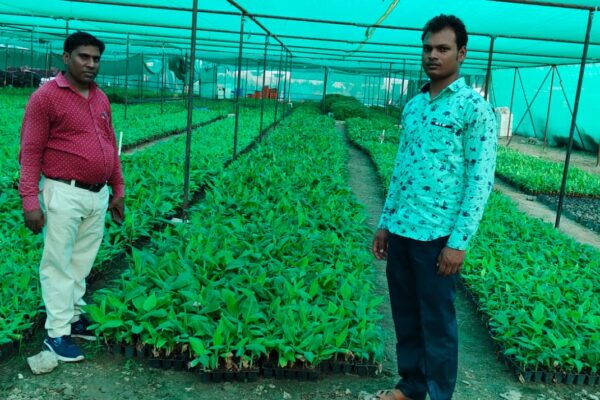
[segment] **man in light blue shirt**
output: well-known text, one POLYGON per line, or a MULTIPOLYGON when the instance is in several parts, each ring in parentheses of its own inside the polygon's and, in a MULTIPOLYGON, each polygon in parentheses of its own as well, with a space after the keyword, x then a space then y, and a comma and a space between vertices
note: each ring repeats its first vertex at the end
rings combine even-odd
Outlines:
POLYGON ((463 263, 468 243, 477 230, 485 205, 493 186, 497 141, 496 120, 491 106, 459 76, 459 67, 466 57, 467 32, 461 20, 453 16, 441 15, 429 20, 423 31, 422 65, 431 81, 404 108, 402 119, 403 130, 390 187, 373 244, 373 253, 379 259, 387 259, 387 275, 397 339, 397 352, 400 381, 394 390, 379 392, 376 398, 386 400, 424 400, 427 394, 434 400, 451 400, 456 381, 458 350, 457 324, 454 303, 456 295, 456 282, 463 263))

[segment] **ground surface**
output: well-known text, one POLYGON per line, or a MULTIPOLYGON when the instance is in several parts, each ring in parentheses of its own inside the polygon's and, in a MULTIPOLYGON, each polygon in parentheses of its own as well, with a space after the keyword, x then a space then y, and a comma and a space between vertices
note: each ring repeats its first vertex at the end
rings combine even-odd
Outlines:
MULTIPOLYGON (((57 400, 92 399, 96 400, 175 399, 238 399, 245 400, 295 399, 312 400, 339 399, 362 399, 361 392, 373 392, 379 389, 392 387, 396 383, 394 351, 395 341, 388 299, 380 308, 384 318, 381 325, 385 339, 387 356, 383 363, 384 371, 378 378, 364 378, 348 375, 331 375, 317 382, 302 382, 283 380, 262 379, 255 383, 202 384, 193 373, 150 369, 147 363, 113 356, 100 352, 95 345, 85 345, 87 360, 76 364, 61 363, 55 371, 48 375, 34 376, 28 368, 25 357, 39 352, 43 333, 40 329, 35 339, 24 345, 21 354, 0 364, 0 400, 57 400)), ((522 384, 495 358, 493 345, 475 309, 462 292, 456 300, 460 332, 459 374, 455 400, 485 400, 489 399, 526 400, 553 399, 557 400, 600 399, 600 387, 581 387, 561 385, 522 384)), ((374 229, 383 204, 382 188, 369 158, 350 145, 348 162, 350 183, 357 198, 364 205, 369 216, 368 224, 374 229)), ((376 288, 378 293, 387 297, 384 262, 374 262, 373 267, 378 270, 376 288)), ((365 246, 370 246, 370 238, 366 238, 365 246)), ((96 286, 107 282, 98 280, 96 286)))

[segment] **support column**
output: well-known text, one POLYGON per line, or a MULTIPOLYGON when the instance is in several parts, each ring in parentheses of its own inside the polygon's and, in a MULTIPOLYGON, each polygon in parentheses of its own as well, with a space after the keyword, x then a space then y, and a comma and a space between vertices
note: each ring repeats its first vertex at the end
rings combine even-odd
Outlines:
POLYGON ((162 49, 162 60, 161 81, 161 114, 165 113, 164 112, 164 96, 166 67, 165 64, 165 57, 164 44, 163 42, 162 49))
POLYGON ((323 92, 321 104, 321 110, 323 114, 325 110, 324 109, 325 104, 324 104, 327 91, 328 71, 328 67, 324 67, 323 92))
POLYGON ((280 57, 278 69, 277 84, 277 92, 275 100, 274 120, 273 123, 275 126, 277 122, 278 111, 278 108, 280 92, 280 86, 282 69, 283 53, 283 49, 281 49, 280 52, 280 57))
POLYGON ((515 90, 517 74, 517 67, 515 67, 514 77, 513 80, 511 96, 509 112, 509 117, 507 131, 507 147, 512 139, 512 138, 514 134, 514 129, 513 131, 513 135, 509 135, 512 121, 513 111, 513 106, 515 90))
POLYGON ((261 96, 261 111, 260 116, 259 135, 263 135, 263 126, 264 104, 264 89, 266 81, 267 59, 267 50, 269 39, 269 34, 265 38, 264 54, 263 63, 263 73, 262 86, 260 90, 261 96))
MULTIPOLYGON (((191 147, 192 125, 193 101, 193 91, 188 89, 187 116, 186 143, 184 173, 184 194, 182 214, 183 220, 187 220, 187 210, 189 206, 190 161, 191 147)), ((196 37, 197 29, 198 0, 193 0, 191 48, 190 47, 191 55, 190 71, 188 79, 188 84, 190 88, 193 87, 195 62, 196 37)))
POLYGON ((128 100, 128 81, 129 75, 128 77, 129 71, 129 33, 127 33, 126 40, 126 52, 125 85, 125 95, 124 116, 124 120, 128 119, 127 118, 128 100))
POLYGON ((566 184, 568 175, 568 171, 576 123, 583 80, 590 38, 590 34, 592 26, 594 11, 589 11, 588 22, 587 26, 582 58, 581 59, 580 71, 578 81, 575 100, 572 120, 569 134, 569 138, 564 166, 564 169, 557 208, 557 212, 555 226, 557 229, 560 225, 560 221, 563 203, 566 190, 566 184))
POLYGON ((493 57, 493 53, 495 38, 494 36, 490 36, 490 45, 488 61, 485 80, 484 89, 484 97, 489 103, 489 88, 491 72, 492 61, 493 57))
POLYGON ((555 74, 555 70, 556 66, 552 64, 551 69, 552 67, 552 73, 549 94, 549 98, 547 112, 546 122, 544 132, 543 147, 546 148, 547 144, 548 127, 549 125, 550 116, 552 100, 553 90, 553 86, 555 74))
POLYGON ((241 72, 242 64, 243 42, 245 15, 242 14, 240 24, 240 36, 238 57, 237 74, 237 79, 235 97, 235 123, 234 132, 233 155, 234 161, 237 157, 237 144, 238 140, 239 120, 239 100, 241 89, 241 72))

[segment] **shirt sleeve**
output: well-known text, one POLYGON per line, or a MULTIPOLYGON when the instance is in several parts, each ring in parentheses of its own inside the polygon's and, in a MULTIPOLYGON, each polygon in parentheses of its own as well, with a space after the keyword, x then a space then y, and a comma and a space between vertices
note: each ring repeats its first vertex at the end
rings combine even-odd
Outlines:
POLYGON ((379 221, 378 225, 378 229, 384 229, 389 231, 392 216, 395 214, 397 205, 397 198, 400 190, 399 183, 399 165, 401 160, 402 136, 401 137, 395 160, 394 167, 390 182, 390 185, 379 221))
POLYGON ((41 174, 42 159, 48 140, 50 132, 50 112, 44 103, 42 95, 34 93, 28 102, 25 111, 21 131, 19 158, 20 166, 19 189, 19 193, 22 198, 23 211, 32 211, 41 209, 38 197, 39 189, 39 182, 41 174))
POLYGON ((124 197, 124 181, 121 164, 116 141, 116 135, 112 123, 112 109, 109 114, 110 116, 110 128, 112 132, 113 144, 115 150, 114 153, 114 160, 113 171, 108 181, 109 186, 111 186, 113 195, 116 197, 124 197))
POLYGON ((447 244, 451 249, 466 250, 468 243, 475 233, 481 220, 486 202, 493 187, 496 157, 497 135, 497 129, 496 118, 489 103, 483 100, 474 104, 473 111, 468 120, 468 127, 465 131, 466 138, 465 143, 465 191, 458 218, 447 244))

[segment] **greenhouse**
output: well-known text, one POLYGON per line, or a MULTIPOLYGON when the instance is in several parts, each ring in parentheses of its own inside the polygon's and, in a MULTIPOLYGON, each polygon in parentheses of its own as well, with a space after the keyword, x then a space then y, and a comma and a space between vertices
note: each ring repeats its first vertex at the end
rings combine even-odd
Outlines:
MULTIPOLYGON (((456 273, 457 372, 453 399, 600 399, 600 129, 594 118, 600 114, 600 43, 599 0, 320 1, 190 0, 55 0, 20 2, 0 0, 0 160, 3 172, 0 176, 0 398, 13 399, 322 399, 388 399, 377 391, 396 387, 402 367, 397 311, 390 275, 391 241, 384 241, 388 263, 378 258, 377 241, 395 191, 413 184, 398 171, 405 155, 427 146, 429 130, 413 140, 415 105, 436 85, 436 72, 426 65, 428 46, 437 30, 423 31, 427 22, 439 14, 454 15, 464 22, 469 36, 463 60, 453 59, 479 112, 464 130, 486 124, 494 138, 489 200, 484 194, 480 220, 456 273), (47 255, 50 204, 44 183, 68 180, 75 190, 111 194, 106 215, 99 223, 104 231, 90 275, 80 280, 86 304, 79 304, 95 340, 74 342, 85 354, 85 362, 56 362, 40 373, 31 358, 59 352, 47 345, 52 317, 43 266, 47 255), (120 220, 115 199, 121 198, 113 175, 99 186, 77 177, 51 173, 52 137, 43 139, 37 162, 43 172, 39 193, 44 233, 32 233, 26 190, 29 132, 34 121, 102 130, 108 116, 109 142, 124 183, 124 214, 120 220), (60 111, 47 119, 32 109, 49 87, 71 86, 76 53, 64 52, 65 39, 76 32, 87 32, 105 43, 94 80, 111 104, 98 121, 60 111)), ((456 166, 466 181, 484 179, 471 174, 469 159, 487 138, 461 139, 435 118, 421 124, 445 136, 445 146, 466 142, 456 166)), ((451 208, 453 163, 429 174, 443 187, 430 201, 451 208)), ((403 221, 414 241, 429 241, 411 234, 428 229, 434 219, 403 221)), ((431 155, 413 162, 435 164, 446 150, 435 148, 431 155)), ((435 98, 424 105, 423 121, 436 113, 435 98)), ((433 361, 419 361, 422 375, 432 373, 433 361)), ((92 83, 83 98, 90 105, 97 95, 92 83)), ((78 155, 96 147, 79 139, 78 155)), ((47 103, 64 105, 64 98, 46 96, 47 103)), ((471 216, 462 208, 457 224, 471 216)), ((439 398, 428 386, 429 399, 439 398)))

